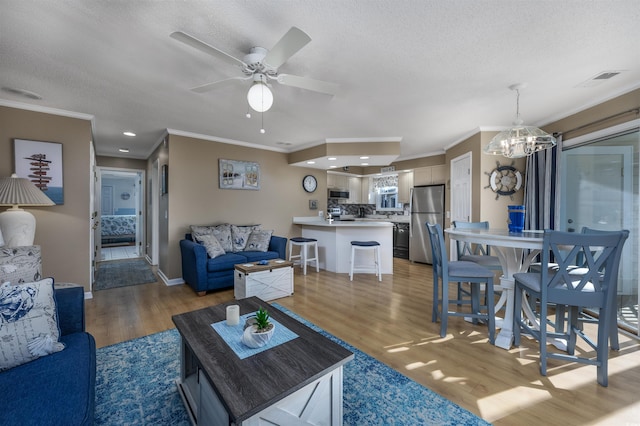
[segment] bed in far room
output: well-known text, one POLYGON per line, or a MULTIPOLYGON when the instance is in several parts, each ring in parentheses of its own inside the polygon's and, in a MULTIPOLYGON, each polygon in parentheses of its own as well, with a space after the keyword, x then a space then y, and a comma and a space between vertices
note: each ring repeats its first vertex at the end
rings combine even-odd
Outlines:
POLYGON ((136 214, 119 214, 117 215, 101 215, 101 241, 103 247, 107 246, 128 245, 135 243, 136 235, 136 214))

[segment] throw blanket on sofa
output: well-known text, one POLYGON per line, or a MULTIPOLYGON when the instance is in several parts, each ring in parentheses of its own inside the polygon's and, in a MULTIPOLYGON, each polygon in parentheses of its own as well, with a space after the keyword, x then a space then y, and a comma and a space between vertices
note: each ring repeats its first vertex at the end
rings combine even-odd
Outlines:
POLYGON ((135 242, 135 236, 136 232, 135 228, 136 222, 136 215, 103 215, 101 218, 101 230, 102 242, 103 244, 116 243, 122 243, 135 242))

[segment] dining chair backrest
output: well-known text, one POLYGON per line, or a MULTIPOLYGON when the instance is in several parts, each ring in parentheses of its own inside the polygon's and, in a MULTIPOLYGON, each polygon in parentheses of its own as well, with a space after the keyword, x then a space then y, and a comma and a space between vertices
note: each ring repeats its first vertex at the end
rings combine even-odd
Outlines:
POLYGON ((432 251, 432 266, 435 281, 437 277, 443 277, 443 272, 447 270, 448 266, 448 262, 444 240, 444 236, 442 228, 439 224, 431 224, 427 222, 426 226, 429 234, 432 251))
POLYGON ((618 270, 622 248, 629 234, 627 230, 619 231, 606 231, 575 233, 548 230, 544 232, 542 256, 541 281, 542 285, 541 292, 542 298, 541 303, 555 303, 575 306, 604 307, 608 306, 615 294, 618 270), (558 266, 555 271, 545 266, 549 264, 552 255, 558 266), (575 267, 576 259, 582 259, 579 273, 575 267))
MULTIPOLYGON (((480 244, 471 245, 471 244, 466 242, 456 241, 457 257, 459 259, 466 255, 490 255, 490 247, 480 244)), ((469 222, 453 221, 452 224, 454 228, 465 229, 489 229, 489 221, 473 222, 469 222)))

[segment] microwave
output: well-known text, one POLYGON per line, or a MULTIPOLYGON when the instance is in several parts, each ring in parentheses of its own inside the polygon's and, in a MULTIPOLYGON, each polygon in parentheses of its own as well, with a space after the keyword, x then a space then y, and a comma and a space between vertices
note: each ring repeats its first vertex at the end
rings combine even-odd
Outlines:
POLYGON ((349 191, 344 190, 332 189, 328 189, 328 198, 331 199, 349 199, 349 191))

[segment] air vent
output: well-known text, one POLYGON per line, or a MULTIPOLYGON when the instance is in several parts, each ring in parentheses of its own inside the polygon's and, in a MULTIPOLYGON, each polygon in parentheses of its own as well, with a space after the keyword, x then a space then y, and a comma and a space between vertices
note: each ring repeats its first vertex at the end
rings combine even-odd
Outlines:
POLYGON ((612 72, 604 72, 600 74, 593 78, 593 80, 606 80, 611 78, 619 74, 620 74, 620 72, 614 71, 612 72))
POLYGON ((35 100, 39 100, 43 99, 42 96, 34 92, 22 89, 16 88, 6 87, 2 87, 2 91, 16 95, 25 97, 31 99, 35 100))
POLYGON ((618 75, 624 71, 618 70, 610 70, 608 71, 603 71, 599 73, 585 81, 577 85, 576 87, 594 87, 618 75))

